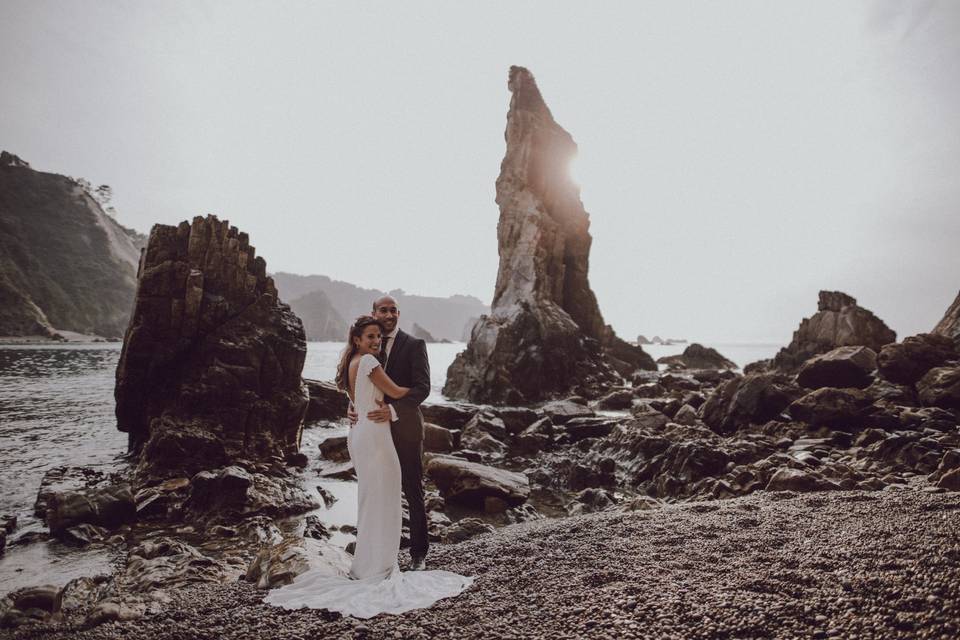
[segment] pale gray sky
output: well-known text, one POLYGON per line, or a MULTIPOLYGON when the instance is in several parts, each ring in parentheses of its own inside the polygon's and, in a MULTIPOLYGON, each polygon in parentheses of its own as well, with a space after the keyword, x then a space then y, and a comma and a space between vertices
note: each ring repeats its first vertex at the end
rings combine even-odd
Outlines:
POLYGON ((649 2, 104 2, 3 0, 0 11, 0 144, 38 168, 113 185, 120 221, 145 232, 155 222, 174 223, 201 213, 214 212, 247 231, 271 270, 323 274, 365 286, 430 295, 471 294, 490 302, 497 268, 495 181, 503 154, 509 64, 530 67, 555 117, 581 146, 576 170, 594 238, 590 278, 607 321, 627 339, 640 333, 715 341, 787 340, 801 318, 813 314, 819 289, 844 289, 903 336, 931 329, 960 289, 960 180, 956 178, 960 149, 960 3, 945 1, 649 2))

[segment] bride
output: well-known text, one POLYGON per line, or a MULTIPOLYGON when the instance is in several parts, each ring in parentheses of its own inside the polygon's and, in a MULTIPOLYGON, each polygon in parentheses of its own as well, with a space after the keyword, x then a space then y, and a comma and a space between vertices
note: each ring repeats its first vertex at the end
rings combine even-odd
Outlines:
POLYGON ((402 527, 401 500, 401 470, 388 423, 375 423, 366 418, 368 412, 377 408, 385 393, 394 398, 402 398, 410 389, 398 386, 386 375, 377 358, 383 331, 379 322, 371 316, 361 316, 350 328, 348 344, 339 363, 336 382, 339 388, 347 392, 360 418, 351 429, 347 441, 349 454, 356 471, 358 486, 357 542, 354 556, 348 575, 331 575, 328 567, 307 570, 290 584, 270 592, 263 601, 288 609, 307 608, 326 609, 361 618, 368 618, 383 613, 399 614, 417 608, 429 607, 439 599, 459 594, 473 582, 473 578, 441 570, 401 572, 397 561, 402 527))

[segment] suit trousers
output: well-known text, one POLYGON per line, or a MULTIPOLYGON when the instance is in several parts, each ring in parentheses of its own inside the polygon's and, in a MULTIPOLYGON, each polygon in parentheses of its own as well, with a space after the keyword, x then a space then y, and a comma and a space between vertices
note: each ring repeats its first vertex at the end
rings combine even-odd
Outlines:
POLYGON ((398 437, 396 430, 391 430, 401 469, 401 478, 403 494, 407 501, 409 513, 409 529, 411 544, 411 557, 424 557, 428 551, 427 522, 424 501, 422 453, 422 439, 410 440, 398 437))

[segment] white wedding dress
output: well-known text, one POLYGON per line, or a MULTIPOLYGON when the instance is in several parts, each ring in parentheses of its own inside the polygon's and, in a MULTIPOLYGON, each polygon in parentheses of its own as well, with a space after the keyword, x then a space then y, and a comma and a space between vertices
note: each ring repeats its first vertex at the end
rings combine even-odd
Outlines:
POLYGON ((368 377, 380 363, 372 354, 364 354, 360 360, 355 383, 354 404, 360 420, 351 428, 347 441, 349 453, 355 468, 358 482, 358 529, 355 553, 348 575, 330 575, 330 567, 311 569, 301 574, 290 584, 270 592, 263 602, 289 609, 307 608, 325 609, 360 618, 369 618, 382 613, 398 614, 414 609, 428 607, 440 599, 460 594, 474 579, 443 570, 401 572, 397 562, 402 524, 401 501, 401 470, 388 423, 373 423, 365 417, 384 397, 368 377))

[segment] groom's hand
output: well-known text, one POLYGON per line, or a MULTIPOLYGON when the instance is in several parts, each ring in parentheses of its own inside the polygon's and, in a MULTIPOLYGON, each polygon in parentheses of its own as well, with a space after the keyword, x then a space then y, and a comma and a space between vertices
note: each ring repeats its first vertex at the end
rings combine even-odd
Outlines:
POLYGON ((381 423, 389 423, 391 419, 391 413, 389 408, 383 401, 378 401, 379 408, 368 412, 367 418, 374 422, 381 423))

